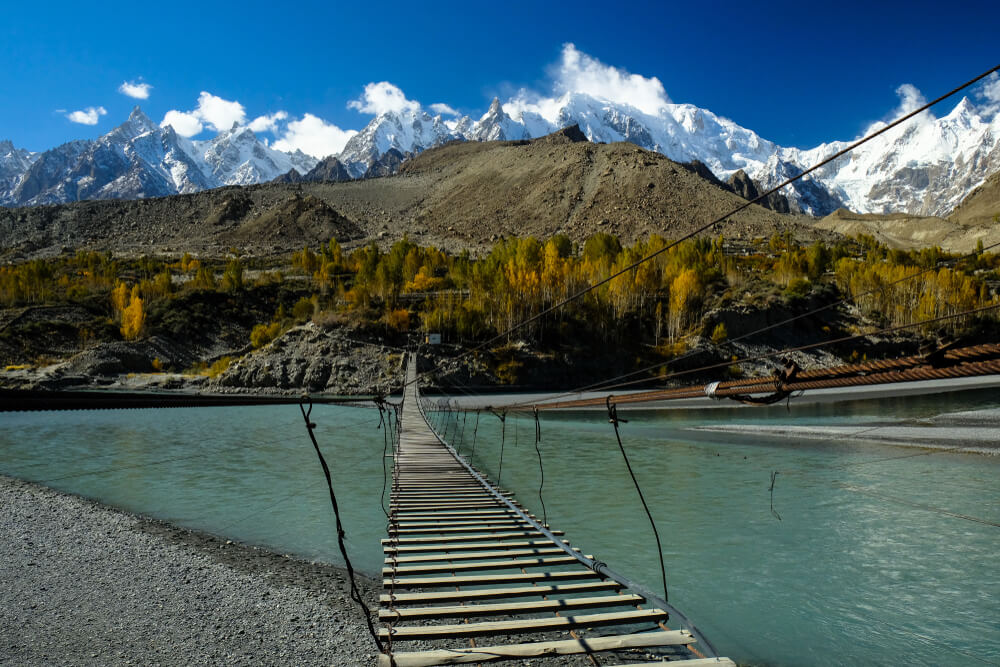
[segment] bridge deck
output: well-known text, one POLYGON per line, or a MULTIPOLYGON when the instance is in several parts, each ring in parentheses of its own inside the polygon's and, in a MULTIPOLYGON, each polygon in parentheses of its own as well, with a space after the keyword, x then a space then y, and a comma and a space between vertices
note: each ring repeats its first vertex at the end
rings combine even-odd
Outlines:
MULTIPOLYGON (((423 414, 415 381, 417 364, 411 356, 400 422, 400 436, 395 455, 388 540, 383 541, 386 558, 383 572, 385 593, 381 597, 380 620, 386 625, 379 632, 392 655, 381 654, 379 665, 412 666, 489 662, 547 656, 586 655, 597 666, 601 652, 658 647, 676 647, 671 657, 684 661, 694 655, 689 649, 695 638, 688 631, 667 629, 668 612, 647 604, 647 599, 588 567, 568 543, 478 473, 431 430, 423 414), (399 651, 409 641, 438 641, 431 650, 399 651), (477 638, 493 638, 478 647, 477 638), (440 648, 440 639, 452 642, 440 648)), ((713 658, 706 662, 686 660, 687 664, 734 665, 730 660, 713 658)))

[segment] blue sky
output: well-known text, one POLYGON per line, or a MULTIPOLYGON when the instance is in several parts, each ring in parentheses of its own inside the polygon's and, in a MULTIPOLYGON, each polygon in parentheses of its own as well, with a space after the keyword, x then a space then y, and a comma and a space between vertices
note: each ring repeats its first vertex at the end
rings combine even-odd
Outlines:
MULTIPOLYGON (((578 2, 561 5, 536 3, 258 2, 218 3, 11 3, 3 9, 0 29, 0 135, 27 149, 42 150, 72 139, 97 137, 122 121, 136 102, 158 123, 172 110, 193 129, 206 128, 196 138, 212 136, 211 127, 236 116, 265 128, 260 134, 273 142, 288 134, 289 122, 334 140, 333 130, 360 130, 370 119, 375 97, 349 108, 370 83, 388 82, 425 107, 438 102, 478 118, 495 95, 507 100, 523 89, 550 97, 559 81, 568 42, 588 61, 640 76, 647 85, 655 77, 670 100, 704 107, 785 146, 811 147, 824 141, 854 138, 872 122, 889 117, 900 104, 896 89, 909 83, 931 98, 999 62, 1000 11, 994 3, 839 3, 752 3, 744 2, 641 3, 578 2), (149 85, 147 99, 136 99, 119 92, 124 82, 149 85)), ((369 89, 372 94, 392 94, 395 89, 369 89)))

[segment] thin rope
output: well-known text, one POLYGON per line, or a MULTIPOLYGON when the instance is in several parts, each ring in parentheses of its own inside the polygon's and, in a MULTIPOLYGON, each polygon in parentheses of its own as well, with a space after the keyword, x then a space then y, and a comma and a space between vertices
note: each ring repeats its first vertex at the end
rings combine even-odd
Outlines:
POLYGON ((621 441, 619 430, 619 421, 627 422, 617 416, 617 408, 611 400, 612 396, 608 396, 606 400, 609 422, 613 425, 617 443, 627 468, 653 531, 656 540, 665 601, 669 601, 662 546, 656 525, 630 463, 630 461, 621 441))
POLYGON ((506 412, 497 412, 493 413, 500 419, 502 425, 501 438, 501 444, 499 460, 499 467, 497 481, 497 487, 501 488, 502 471, 504 451, 505 439, 506 412))
POLYGON ((770 499, 770 513, 774 516, 780 521, 782 520, 780 515, 774 508, 773 500, 774 496, 774 489, 777 475, 779 474, 779 471, 772 471, 770 479, 770 485, 769 489, 770 499))
POLYGON ((535 449, 538 460, 540 476, 540 482, 538 491, 538 495, 543 512, 543 525, 548 527, 547 516, 547 512, 543 498, 544 474, 542 456, 540 452, 539 443, 541 438, 541 434, 538 411, 536 408, 534 411, 535 429, 535 449))
POLYGON ((476 412, 476 420, 474 428, 473 439, 470 457, 474 456, 475 452, 477 436, 480 415, 480 411, 478 409, 476 412))
POLYGON ((388 442, 389 438, 388 431, 389 427, 386 423, 385 418, 385 400, 380 394, 375 401, 379 411, 380 422, 375 428, 383 430, 383 444, 384 442, 382 457, 383 485, 381 495, 381 504, 382 510, 387 519, 389 519, 389 512, 386 503, 386 491, 388 484, 387 457, 388 455, 388 442))
POLYGON ((339 509, 332 483, 331 473, 321 451, 314 433, 316 425, 310 418, 313 407, 311 399, 306 394, 299 405, 310 439, 320 461, 326 480, 335 517, 338 545, 346 566, 351 585, 350 597, 361 607, 370 634, 380 652, 386 652, 371 621, 371 611, 363 599, 358 588, 352 563, 348 555, 345 543, 345 533, 342 523, 339 509))

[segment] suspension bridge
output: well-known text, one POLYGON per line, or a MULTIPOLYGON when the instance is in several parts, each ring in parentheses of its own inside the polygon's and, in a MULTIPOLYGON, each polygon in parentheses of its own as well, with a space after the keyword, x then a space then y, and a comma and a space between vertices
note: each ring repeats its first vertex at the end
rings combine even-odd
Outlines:
POLYGON ((666 657, 686 665, 735 665, 731 660, 717 657, 695 628, 671 629, 666 624, 671 615, 683 617, 673 607, 562 538, 563 533, 544 524, 474 468, 432 430, 425 417, 418 388, 415 356, 410 356, 394 457, 388 532, 384 545, 383 593, 380 597, 380 665, 405 667, 514 660, 550 656, 583 655, 595 665, 619 663, 622 650, 631 650, 628 664, 660 664, 666 657), (437 640, 432 649, 405 651, 406 642, 437 640), (654 647, 664 657, 655 662, 633 662, 654 647))

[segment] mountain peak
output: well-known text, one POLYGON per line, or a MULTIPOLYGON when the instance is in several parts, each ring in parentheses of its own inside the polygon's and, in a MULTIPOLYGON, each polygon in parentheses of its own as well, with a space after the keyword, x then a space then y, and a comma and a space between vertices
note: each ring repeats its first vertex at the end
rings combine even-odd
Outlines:
POLYGON ((964 96, 955 107, 948 115, 949 117, 960 116, 971 116, 978 115, 975 106, 967 96, 964 96))
POLYGON ((150 118, 144 113, 139 105, 135 105, 127 119, 131 122, 138 122, 152 127, 154 124, 150 118))

